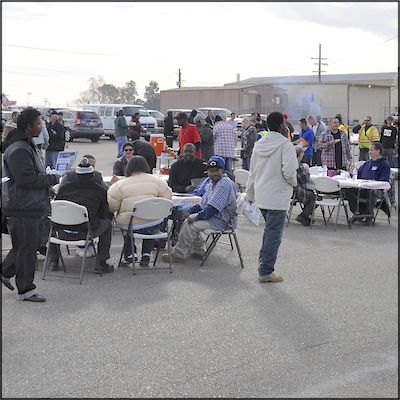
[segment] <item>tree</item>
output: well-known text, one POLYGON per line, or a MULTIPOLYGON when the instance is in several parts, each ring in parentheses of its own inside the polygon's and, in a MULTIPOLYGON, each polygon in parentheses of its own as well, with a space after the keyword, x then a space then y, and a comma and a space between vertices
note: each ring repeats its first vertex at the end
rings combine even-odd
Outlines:
POLYGON ((100 96, 99 87, 103 86, 105 83, 104 79, 101 75, 96 78, 92 77, 88 80, 89 84, 89 89, 85 91, 80 93, 80 98, 75 101, 78 104, 96 103, 100 102, 100 96))
POLYGON ((98 88, 100 100, 100 103, 119 103, 119 99, 120 91, 115 85, 111 84, 104 84, 98 88))
POLYGON ((133 80, 129 80, 131 81, 125 83, 125 86, 119 89, 120 94, 119 98, 122 103, 135 104, 136 100, 136 96, 138 95, 136 84, 133 80))
POLYGON ((145 92, 144 97, 146 100, 144 104, 145 107, 149 109, 153 109, 158 110, 160 109, 160 100, 159 87, 157 82, 155 81, 150 81, 148 86, 145 87, 145 92))

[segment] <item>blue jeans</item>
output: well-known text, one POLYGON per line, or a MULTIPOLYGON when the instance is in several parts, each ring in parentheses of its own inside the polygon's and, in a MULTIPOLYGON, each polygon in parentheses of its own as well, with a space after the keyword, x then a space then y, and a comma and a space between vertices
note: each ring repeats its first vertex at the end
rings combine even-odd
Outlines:
POLYGON ((282 237, 286 214, 286 210, 272 210, 260 209, 261 212, 265 220, 265 226, 262 247, 259 254, 259 267, 258 271, 260 276, 271 275, 274 271, 274 267, 282 237))
POLYGON ((123 145, 126 143, 128 143, 128 139, 127 136, 116 136, 115 139, 116 139, 118 151, 117 158, 119 158, 123 156, 123 145))
POLYGON ((46 150, 45 155, 45 164, 46 168, 48 165, 51 169, 55 169, 59 152, 57 151, 50 151, 46 150))
MULTIPOLYGON (((163 223, 160 224, 155 226, 144 228, 137 230, 132 231, 135 233, 144 234, 152 234, 156 232, 161 230, 163 223)), ((145 254, 151 254, 154 244, 154 240, 152 239, 145 239, 143 240, 142 249, 142 255, 145 254)), ((125 259, 132 255, 132 251, 130 239, 127 235, 124 241, 124 248, 123 250, 125 259)), ((136 246, 134 243, 134 252, 136 255, 136 246)))
POLYGON ((250 164, 251 156, 247 157, 246 157, 242 159, 242 168, 248 171, 249 171, 250 167, 250 164))

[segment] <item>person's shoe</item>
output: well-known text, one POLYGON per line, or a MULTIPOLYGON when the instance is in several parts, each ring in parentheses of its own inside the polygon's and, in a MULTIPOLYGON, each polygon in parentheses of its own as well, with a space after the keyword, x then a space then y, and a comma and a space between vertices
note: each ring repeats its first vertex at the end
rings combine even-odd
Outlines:
POLYGON ((381 208, 380 208, 390 219, 391 215, 390 208, 388 206, 387 202, 385 200, 381 200, 382 204, 381 202, 381 208))
MULTIPOLYGON (((128 264, 132 263, 133 257, 132 255, 128 255, 130 256, 124 257, 124 263, 128 264)), ((138 262, 138 258, 136 254, 135 253, 134 257, 135 263, 138 262)))
POLYGON ((50 261, 49 265, 50 269, 50 271, 58 271, 59 269, 58 262, 54 261, 50 261))
POLYGON ((44 256, 46 256, 47 249, 46 246, 41 246, 41 248, 40 246, 38 250, 39 254, 40 254, 44 256))
MULTIPOLYGON (((186 259, 176 257, 175 255, 171 254, 171 262, 184 262, 185 260, 186 259)), ((169 261, 169 255, 167 254, 163 254, 162 257, 162 261, 166 262, 167 264, 169 261)))
POLYGON ((143 255, 141 260, 140 262, 140 266, 143 267, 149 267, 150 259, 150 255, 143 255))
POLYGON ((44 297, 37 293, 34 294, 29 297, 23 299, 24 301, 37 302, 44 302, 47 300, 44 297))
POLYGON ((295 219, 296 221, 300 223, 304 226, 310 226, 311 220, 306 218, 303 214, 299 214, 295 219))
MULTIPOLYGON (((87 252, 86 257, 88 258, 95 257, 95 253, 93 247, 91 246, 87 248, 87 252)), ((77 247, 76 250, 76 255, 83 258, 84 257, 85 249, 80 247, 77 247)))
POLYGON ((372 224, 373 222, 373 218, 372 217, 368 217, 367 219, 366 217, 364 222, 363 220, 363 224, 367 226, 373 225, 372 224))
MULTIPOLYGON (((114 268, 113 265, 108 264, 106 261, 102 261, 104 262, 100 262, 101 273, 106 274, 104 273, 109 273, 114 272, 114 268)), ((100 274, 100 270, 98 266, 97 265, 94 269, 95 273, 100 274)))
POLYGON ((13 285, 11 284, 10 279, 11 278, 7 278, 2 275, 0 275, 1 279, 1 281, 5 287, 6 286, 9 290, 13 291, 15 289, 13 285))
POLYGON ((262 283, 267 282, 279 282, 283 281, 283 277, 281 275, 277 275, 273 273, 272 274, 263 276, 259 276, 258 280, 262 283))

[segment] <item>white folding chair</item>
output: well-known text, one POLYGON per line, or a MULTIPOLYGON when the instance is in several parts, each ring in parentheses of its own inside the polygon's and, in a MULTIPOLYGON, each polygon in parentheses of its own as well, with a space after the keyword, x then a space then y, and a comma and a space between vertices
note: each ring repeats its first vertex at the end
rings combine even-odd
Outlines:
POLYGON ((82 284, 84 269, 86 265, 87 251, 90 245, 94 250, 97 266, 100 272, 100 276, 102 276, 101 269, 99 262, 95 245, 95 242, 98 238, 93 237, 88 216, 88 212, 85 206, 77 204, 73 202, 64 200, 53 200, 51 203, 51 216, 49 217, 51 224, 45 261, 42 275, 42 279, 45 279, 46 272, 49 262, 49 258, 50 244, 58 245, 57 247, 63 267, 65 273, 67 272, 60 248, 60 245, 67 245, 84 246, 84 255, 81 266, 80 275, 80 284, 82 284), (62 239, 59 237, 59 233, 63 226, 68 226, 68 227, 81 225, 85 224, 86 237, 84 240, 62 239), (57 223, 57 227, 53 225, 57 223))
POLYGON ((297 196, 297 192, 296 189, 294 189, 289 209, 286 215, 287 221, 287 226, 289 226, 290 221, 292 213, 293 207, 298 204, 299 204, 302 211, 303 211, 304 207, 302 203, 298 200, 297 196))
POLYGON ((310 167, 309 170, 310 175, 317 175, 319 174, 319 170, 320 166, 312 166, 314 167, 310 167))
MULTIPOLYGON (((120 228, 125 239, 126 235, 130 239, 132 252, 134 248, 134 239, 167 239, 167 246, 169 258, 169 267, 155 267, 161 246, 158 245, 157 250, 152 269, 169 269, 170 273, 172 273, 171 251, 170 234, 168 223, 166 226, 167 232, 163 232, 159 231, 152 234, 147 234, 135 233, 135 225, 132 224, 134 216, 135 217, 146 220, 149 222, 154 221, 157 226, 160 220, 168 217, 171 215, 173 207, 173 202, 170 200, 162 198, 149 198, 136 202, 132 211, 129 225, 119 225, 120 228)), ((133 270, 133 275, 136 275, 136 270, 148 270, 148 268, 135 268, 135 260, 132 256, 133 270)), ((123 256, 124 246, 123 246, 119 260, 118 267, 120 266, 123 256)))
POLYGON ((319 177, 312 180, 315 185, 315 190, 317 195, 314 203, 313 210, 311 217, 311 221, 310 228, 311 229, 314 222, 314 216, 316 207, 320 206, 324 221, 325 226, 327 226, 327 221, 326 221, 324 208, 325 206, 330 207, 337 208, 337 211, 335 224, 334 231, 336 231, 337 224, 341 207, 343 206, 345 211, 347 222, 349 229, 351 229, 351 223, 349 219, 348 212, 348 200, 345 200, 341 191, 339 182, 338 182, 331 178, 325 177, 319 177))
POLYGON ((249 171, 248 171, 244 169, 235 169, 233 172, 235 178, 235 182, 237 185, 240 192, 242 192, 242 189, 246 189, 247 182, 249 177, 249 171))
POLYGON ((244 267, 242 255, 237 237, 235 230, 232 225, 232 219, 236 214, 236 210, 234 215, 229 222, 225 227, 225 229, 220 230, 206 229, 203 233, 207 235, 206 244, 211 237, 211 242, 208 246, 202 259, 200 266, 203 266, 205 262, 215 247, 220 238, 224 235, 228 235, 230 242, 231 248, 233 251, 233 246, 231 237, 233 236, 238 254, 240 261, 241 266, 242 270, 244 267))

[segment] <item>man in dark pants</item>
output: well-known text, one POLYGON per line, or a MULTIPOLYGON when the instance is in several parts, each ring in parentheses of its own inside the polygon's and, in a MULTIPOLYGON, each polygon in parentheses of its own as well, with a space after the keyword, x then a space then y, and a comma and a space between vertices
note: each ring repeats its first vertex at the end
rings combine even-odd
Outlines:
POLYGON ((172 111, 168 111, 167 115, 164 120, 164 135, 166 139, 167 146, 169 147, 173 147, 174 126, 172 111))
MULTIPOLYGON (((90 164, 88 159, 84 158, 76 169, 76 179, 60 188, 55 200, 67 200, 85 206, 88 211, 88 215, 93 237, 99 237, 98 254, 101 272, 106 273, 114 271, 114 267, 106 262, 110 257, 110 249, 112 233, 112 228, 111 221, 113 216, 109 209, 107 198, 107 190, 96 182, 93 175, 94 169, 90 164)), ((83 230, 78 226, 64 226, 61 228, 56 226, 60 239, 75 240, 84 240, 86 237, 86 226, 83 230)), ((59 253, 56 245, 52 244, 49 249, 50 265, 51 270, 58 270, 58 261, 59 253)), ((100 272, 96 265, 95 270, 96 274, 100 272)))
POLYGON ((45 158, 46 168, 48 165, 51 169, 55 169, 59 152, 64 151, 65 145, 65 130, 64 126, 60 123, 59 118, 57 111, 53 110, 50 113, 50 121, 47 125, 47 129, 49 136, 49 144, 46 150, 45 158))
POLYGON ((10 289, 14 289, 9 280, 14 275, 18 292, 17 299, 36 302, 44 302, 45 298, 38 293, 33 282, 36 267, 37 253, 39 245, 39 229, 41 218, 47 217, 50 213, 49 187, 57 183, 60 177, 53 175, 46 175, 44 165, 32 140, 33 137, 37 137, 41 131, 41 120, 39 111, 32 108, 25 108, 19 117, 17 123, 17 129, 11 132, 3 143, 1 149, 4 154, 4 172, 10 179, 2 188, 2 199, 3 213, 8 217, 7 222, 8 230, 11 236, 12 248, 2 264, 2 283, 10 289))

